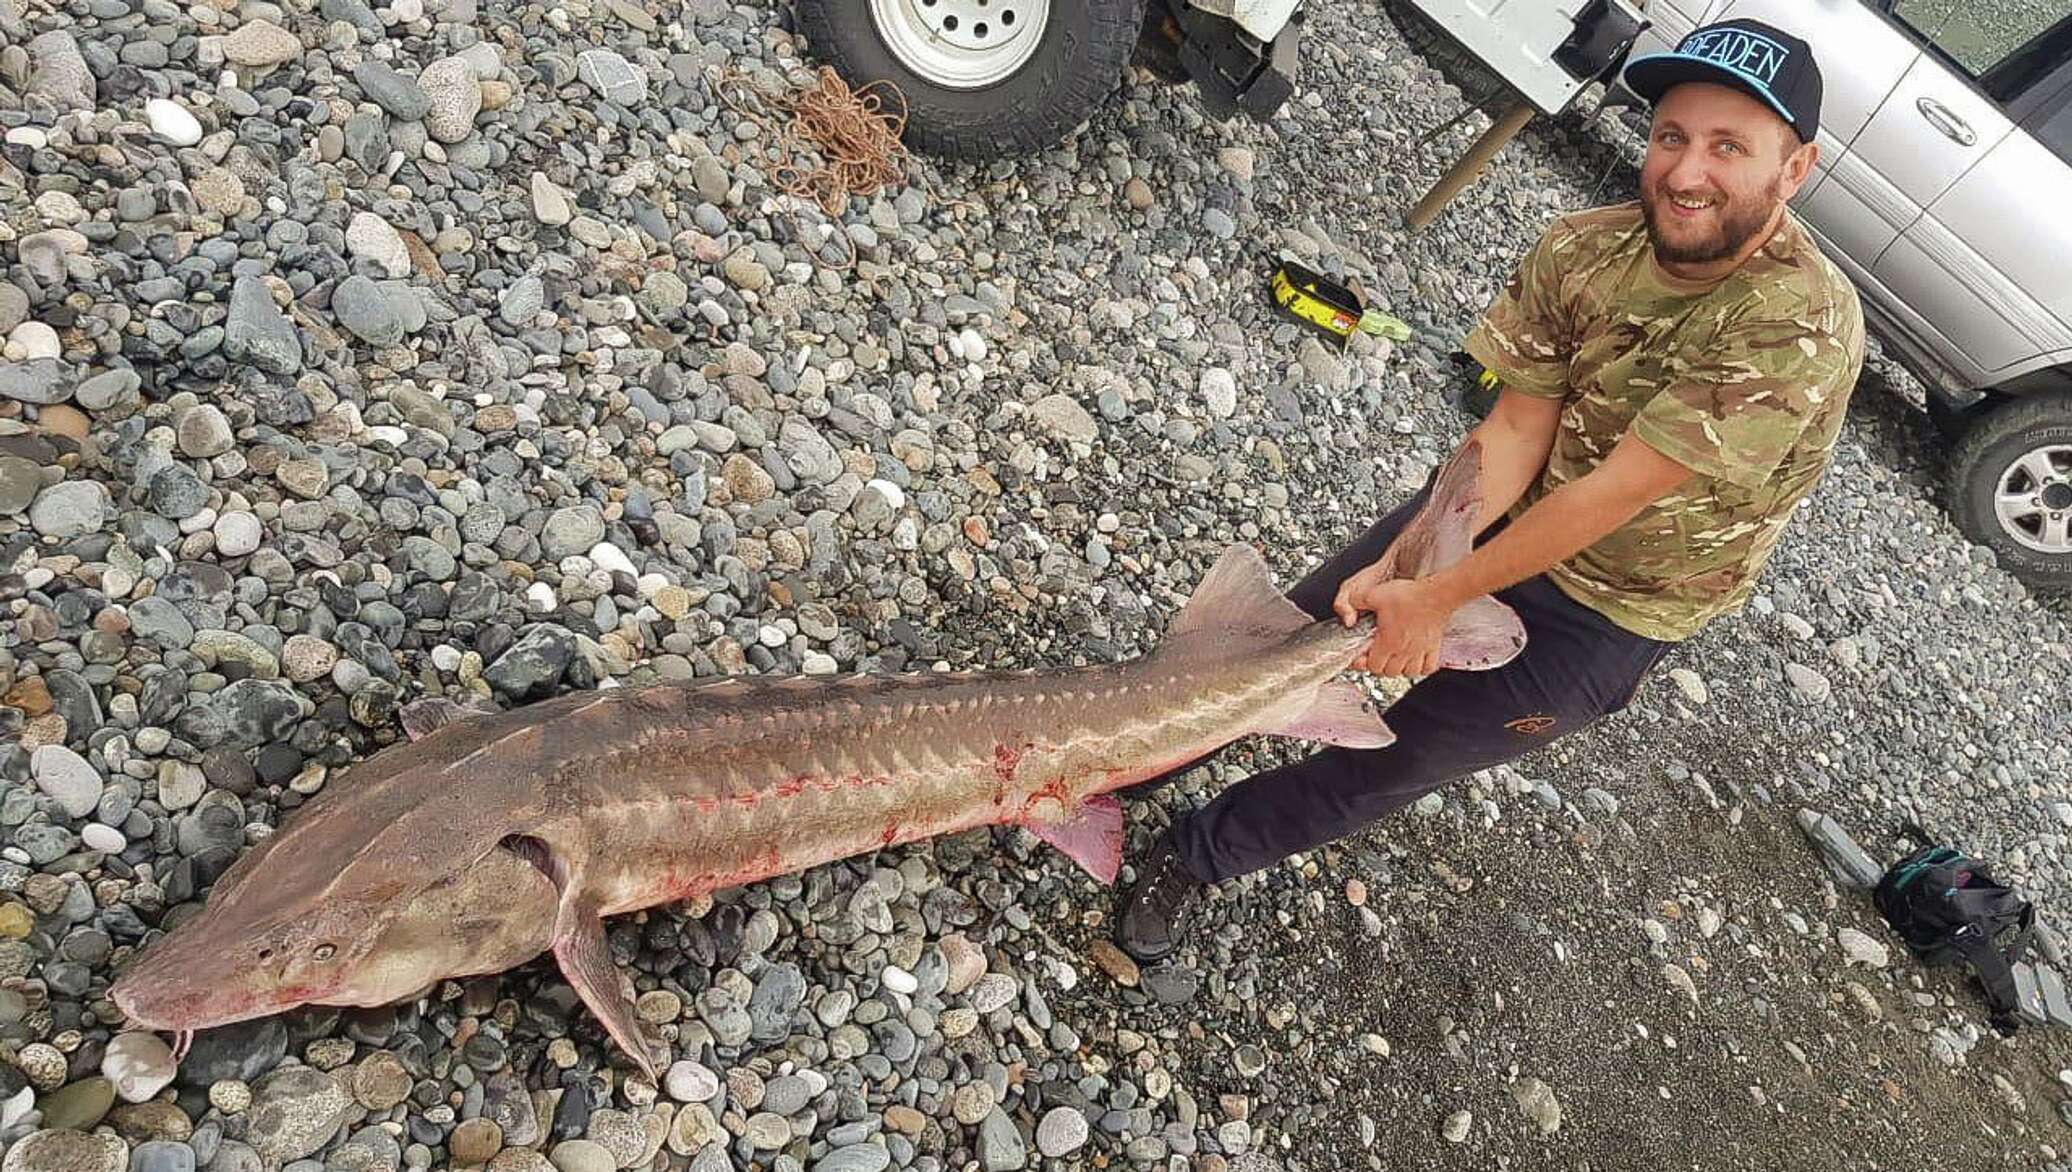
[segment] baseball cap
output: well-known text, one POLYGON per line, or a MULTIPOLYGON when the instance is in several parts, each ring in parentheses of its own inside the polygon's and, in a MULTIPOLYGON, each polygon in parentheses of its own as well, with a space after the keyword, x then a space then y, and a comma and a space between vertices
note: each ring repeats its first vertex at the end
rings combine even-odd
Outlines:
POLYGON ((1794 129, 1802 143, 1815 140, 1824 84, 1809 44, 1762 21, 1742 18, 1699 27, 1683 39, 1673 52, 1645 55, 1629 62, 1622 77, 1628 89, 1653 104, 1673 85, 1691 82, 1710 82, 1739 90, 1770 106, 1794 129))

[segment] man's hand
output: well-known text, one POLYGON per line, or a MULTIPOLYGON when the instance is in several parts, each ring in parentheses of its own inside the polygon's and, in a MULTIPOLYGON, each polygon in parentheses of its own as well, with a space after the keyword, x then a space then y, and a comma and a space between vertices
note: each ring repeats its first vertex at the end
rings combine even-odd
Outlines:
POLYGON ((1362 612, 1374 613, 1377 626, 1372 642, 1350 666, 1383 677, 1423 677, 1438 671, 1440 647, 1446 624, 1457 604, 1432 586, 1430 579, 1386 579, 1379 564, 1358 572, 1342 584, 1334 602, 1334 610, 1348 628, 1356 624, 1362 612))

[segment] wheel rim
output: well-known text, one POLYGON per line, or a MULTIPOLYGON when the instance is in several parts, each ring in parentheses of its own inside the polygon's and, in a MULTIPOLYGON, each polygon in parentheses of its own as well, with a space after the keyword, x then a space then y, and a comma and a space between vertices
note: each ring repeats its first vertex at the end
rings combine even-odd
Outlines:
POLYGON ((2028 549, 2050 555, 2072 554, 2072 445, 2047 445, 2032 449, 2010 463, 1998 479, 1994 504, 1996 517, 2005 535, 2028 549))
POLYGON ((1011 76, 1029 60, 1042 38, 1051 0, 870 0, 870 11, 880 37, 901 62, 930 83, 953 89, 975 89, 993 85, 1011 76))

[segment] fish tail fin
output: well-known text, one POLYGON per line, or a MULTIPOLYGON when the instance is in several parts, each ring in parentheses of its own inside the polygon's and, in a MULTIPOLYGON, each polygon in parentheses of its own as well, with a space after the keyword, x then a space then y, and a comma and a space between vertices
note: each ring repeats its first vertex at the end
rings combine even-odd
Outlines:
MULTIPOLYGON (((1430 497, 1384 556, 1392 578, 1423 578, 1458 563, 1471 553, 1484 500, 1480 485, 1481 453, 1479 441, 1470 436, 1435 476, 1430 497)), ((1441 668, 1452 670, 1487 670, 1507 663, 1523 649, 1527 637, 1521 621, 1510 607, 1490 595, 1481 595, 1458 608, 1448 619, 1438 655, 1441 668)))

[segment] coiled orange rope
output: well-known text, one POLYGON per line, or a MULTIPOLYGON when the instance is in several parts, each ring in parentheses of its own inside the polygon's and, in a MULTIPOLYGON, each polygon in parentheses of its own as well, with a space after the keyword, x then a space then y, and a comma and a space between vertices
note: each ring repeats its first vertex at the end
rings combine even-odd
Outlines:
MULTIPOLYGON (((775 135, 784 157, 775 159, 765 152, 766 171, 782 191, 814 202, 831 218, 839 217, 851 196, 871 197, 904 181, 908 155, 901 141, 906 122, 904 96, 892 82, 875 82, 853 91, 831 67, 821 66, 814 84, 792 94, 768 94, 735 70, 727 70, 727 90, 739 85, 767 103, 773 112, 790 118, 775 135), (888 112, 878 91, 881 87, 897 100, 897 112, 888 112), (801 162, 801 156, 818 156, 818 165, 801 162)), ((746 116, 770 121, 770 116, 745 109, 728 96, 728 104, 746 116)))

